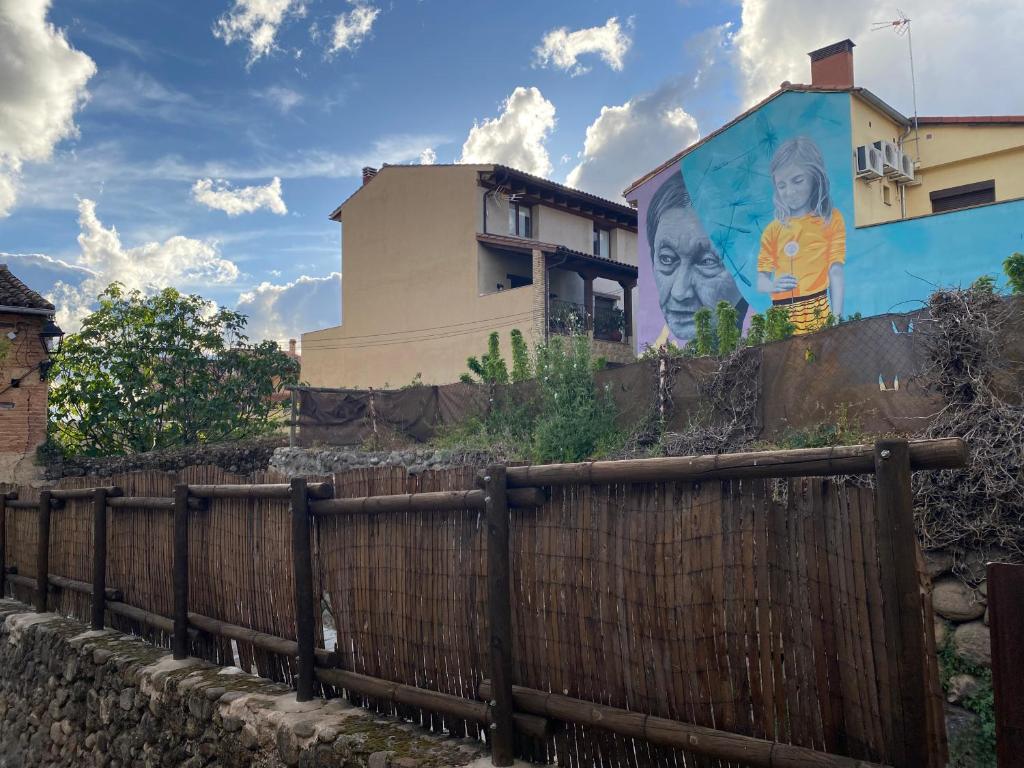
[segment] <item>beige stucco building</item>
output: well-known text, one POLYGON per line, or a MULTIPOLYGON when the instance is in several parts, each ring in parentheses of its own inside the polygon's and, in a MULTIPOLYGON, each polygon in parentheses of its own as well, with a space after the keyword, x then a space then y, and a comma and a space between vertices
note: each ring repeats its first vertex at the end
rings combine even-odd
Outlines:
POLYGON ((379 171, 365 168, 363 185, 330 215, 342 225, 342 325, 302 335, 302 381, 316 387, 399 387, 417 379, 427 384, 452 383, 466 370, 466 357, 485 352, 488 334, 498 330, 507 357, 511 329, 520 329, 530 345, 566 329, 568 315, 584 317, 596 352, 614 363, 634 359, 632 310, 636 280, 636 212, 629 208, 502 165, 385 166, 379 171))

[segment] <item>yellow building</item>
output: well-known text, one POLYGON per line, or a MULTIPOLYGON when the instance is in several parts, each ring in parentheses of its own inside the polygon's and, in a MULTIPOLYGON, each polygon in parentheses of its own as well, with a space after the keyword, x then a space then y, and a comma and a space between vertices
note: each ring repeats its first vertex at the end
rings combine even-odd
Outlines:
POLYGON ((316 387, 399 387, 416 379, 426 384, 450 383, 466 370, 467 357, 485 352, 489 333, 499 331, 506 356, 510 330, 521 329, 529 345, 566 329, 569 315, 584 317, 596 352, 614 363, 633 360, 632 305, 636 280, 636 212, 629 208, 502 165, 386 165, 381 170, 364 169, 363 185, 330 215, 342 226, 342 325, 302 335, 302 381, 316 387))
POLYGON ((756 314, 783 305, 801 332, 814 330, 835 317, 877 314, 919 306, 937 286, 968 285, 983 274, 998 275, 1005 257, 1024 248, 1024 116, 906 116, 854 81, 853 42, 844 40, 811 53, 811 84, 783 83, 774 93, 637 180, 623 194, 639 212, 639 294, 637 324, 640 345, 692 339, 694 312, 724 300, 734 305, 745 331, 756 314), (685 242, 706 244, 701 254, 677 253, 685 242))

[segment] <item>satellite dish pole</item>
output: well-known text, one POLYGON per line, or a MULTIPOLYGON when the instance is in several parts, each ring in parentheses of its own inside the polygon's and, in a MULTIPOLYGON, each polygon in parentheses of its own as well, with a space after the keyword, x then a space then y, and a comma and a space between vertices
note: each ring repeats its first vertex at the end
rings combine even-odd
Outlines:
POLYGON ((902 10, 897 9, 898 18, 891 21, 877 22, 872 24, 871 31, 877 31, 885 29, 892 29, 899 37, 906 36, 908 43, 908 49, 912 86, 913 124, 916 149, 916 161, 920 163, 920 141, 918 127, 918 111, 916 97, 916 80, 912 44, 911 21, 902 10))

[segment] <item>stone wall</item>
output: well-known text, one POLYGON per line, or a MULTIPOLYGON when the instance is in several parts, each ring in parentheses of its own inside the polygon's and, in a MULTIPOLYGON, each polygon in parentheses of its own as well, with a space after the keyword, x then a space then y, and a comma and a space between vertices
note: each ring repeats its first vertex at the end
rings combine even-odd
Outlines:
POLYGON ((213 465, 232 473, 247 474, 266 470, 273 452, 288 442, 285 436, 273 436, 263 438, 224 443, 195 445, 123 456, 97 457, 80 456, 54 460, 47 468, 47 476, 51 479, 78 476, 108 476, 113 474, 141 470, 155 470, 178 471, 190 466, 213 465))
POLYGON ((934 629, 947 703, 946 708, 947 730, 955 765, 962 766, 995 764, 986 762, 986 756, 979 754, 983 712, 987 706, 984 699, 991 694, 990 673, 992 658, 985 574, 985 562, 1001 560, 1005 553, 997 550, 971 553, 965 562, 956 564, 949 553, 939 550, 925 553, 925 563, 932 580, 932 602, 935 624, 934 629))
POLYGON ((340 448, 280 448, 275 450, 269 464, 269 468, 288 476, 320 476, 355 469, 377 467, 405 467, 412 476, 427 470, 439 470, 468 464, 483 467, 493 459, 487 453, 443 450, 427 448, 386 451, 365 451, 340 448))
POLYGON ((37 614, 13 600, 0 600, 0 768, 170 766, 197 768, 207 766, 276 768, 280 766, 322 767, 407 768, 442 766, 489 766, 491 761, 480 743, 432 736, 420 728, 380 717, 336 699, 298 703, 290 689, 232 668, 221 668, 193 658, 177 662, 164 650, 110 630, 90 632, 80 623, 50 614, 37 614))

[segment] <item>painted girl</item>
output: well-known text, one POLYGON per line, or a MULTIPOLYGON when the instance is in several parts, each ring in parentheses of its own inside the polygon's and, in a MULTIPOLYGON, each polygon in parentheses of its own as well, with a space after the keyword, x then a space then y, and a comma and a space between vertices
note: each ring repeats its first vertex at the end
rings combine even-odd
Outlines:
POLYGON ((830 315, 837 317, 843 313, 845 245, 845 225, 841 213, 832 206, 828 177, 821 151, 809 137, 797 137, 781 144, 772 159, 770 168, 773 185, 773 200, 776 218, 763 230, 758 261, 757 290, 771 294, 773 305, 785 306, 798 334, 814 331, 826 324, 830 315))

